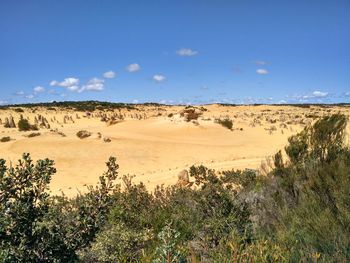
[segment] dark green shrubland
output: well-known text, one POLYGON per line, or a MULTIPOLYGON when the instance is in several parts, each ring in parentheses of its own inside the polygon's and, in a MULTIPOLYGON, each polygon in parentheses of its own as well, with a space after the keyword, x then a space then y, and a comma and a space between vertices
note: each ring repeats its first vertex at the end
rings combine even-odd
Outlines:
POLYGON ((18 122, 18 130, 21 131, 25 131, 38 130, 38 127, 35 125, 30 124, 28 120, 23 118, 21 118, 18 122))

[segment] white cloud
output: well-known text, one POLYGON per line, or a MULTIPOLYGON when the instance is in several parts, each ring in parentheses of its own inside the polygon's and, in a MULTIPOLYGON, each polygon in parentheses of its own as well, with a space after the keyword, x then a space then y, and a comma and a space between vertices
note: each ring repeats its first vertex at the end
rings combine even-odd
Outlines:
POLYGON ((298 100, 300 102, 307 102, 312 99, 319 99, 320 103, 322 100, 322 98, 326 98, 331 96, 332 94, 328 93, 330 92, 325 92, 317 90, 307 94, 296 94, 288 96, 285 97, 290 98, 294 100, 298 100))
POLYGON ((104 81, 103 79, 93 78, 89 80, 87 84, 82 86, 78 91, 80 92, 87 91, 102 91, 104 88, 104 81))
POLYGON ((127 71, 130 72, 136 72, 140 70, 141 68, 139 64, 135 63, 128 65, 126 68, 127 71))
POLYGON ((265 75, 269 73, 268 70, 264 69, 258 69, 257 68, 256 73, 261 75, 265 75))
POLYGON ((259 66, 265 65, 268 63, 265 61, 261 60, 258 60, 254 61, 255 64, 259 66))
POLYGON ((182 48, 178 50, 177 49, 176 54, 178 54, 180 56, 193 56, 198 54, 198 51, 193 50, 188 48, 182 48))
POLYGON ((14 94, 17 96, 23 96, 25 94, 24 91, 19 91, 14 94))
POLYGON ((58 94, 56 90, 52 89, 50 91, 49 89, 47 93, 53 95, 57 95, 58 94))
POLYGON ((40 93, 45 91, 45 88, 41 86, 36 86, 36 88, 35 86, 33 90, 34 92, 35 93, 40 93))
POLYGON ((33 99, 34 97, 34 95, 33 94, 30 94, 25 96, 27 99, 33 99))
POLYGON ((323 97, 327 97, 329 93, 327 92, 318 91, 314 91, 312 94, 313 97, 322 98, 323 97))
POLYGON ((153 76, 153 79, 154 81, 159 83, 165 81, 166 79, 166 77, 165 76, 160 74, 157 74, 153 76))
POLYGON ((116 73, 113 71, 108 71, 104 73, 103 76, 105 78, 107 78, 112 79, 116 77, 116 73))
POLYGON ((136 104, 139 103, 139 100, 135 99, 131 102, 136 104))
POLYGON ((68 77, 70 78, 66 78, 61 82, 57 82, 59 81, 54 80, 50 82, 50 86, 58 86, 66 88, 70 90, 76 91, 76 87, 77 87, 79 83, 79 79, 78 78, 68 77))
POLYGON ((65 87, 69 90, 75 92, 79 90, 79 86, 73 85, 75 86, 71 86, 65 87))
POLYGON ((8 102, 4 100, 0 100, 0 105, 4 105, 8 103, 8 102))

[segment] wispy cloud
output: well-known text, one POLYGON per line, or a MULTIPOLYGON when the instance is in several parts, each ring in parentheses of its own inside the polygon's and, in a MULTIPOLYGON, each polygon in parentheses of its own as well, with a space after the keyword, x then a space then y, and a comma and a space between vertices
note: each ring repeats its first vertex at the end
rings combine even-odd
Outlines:
POLYGON ((116 77, 116 73, 113 71, 108 71, 104 73, 103 76, 105 78, 112 79, 116 77))
POLYGON ((26 95, 25 98, 29 99, 33 99, 35 96, 32 94, 28 94, 30 95, 26 95))
POLYGON ((87 84, 82 86, 78 91, 80 92, 87 91, 100 91, 104 90, 104 83, 105 81, 103 79, 93 78, 89 80, 87 84))
POLYGON ((48 94, 53 95, 58 95, 59 94, 56 90, 52 89, 51 89, 47 91, 48 94))
POLYGON ((237 66, 234 66, 236 67, 232 67, 234 68, 232 69, 234 73, 239 74, 243 73, 243 71, 241 67, 237 66))
POLYGON ((326 97, 330 94, 328 92, 316 91, 315 90, 312 94, 313 97, 322 98, 326 97))
POLYGON ((133 73, 131 72, 136 72, 140 70, 141 68, 139 64, 137 63, 131 63, 133 64, 129 64, 126 68, 127 71, 133 73))
POLYGON ((270 72, 268 70, 264 69, 257 69, 256 72, 257 74, 262 75, 266 75, 270 72))
POLYGON ((158 83, 162 82, 166 80, 166 77, 165 76, 160 74, 157 74, 153 76, 153 80, 158 83))
POLYGON ((262 66, 267 64, 267 62, 262 60, 257 60, 253 62, 255 63, 253 64, 256 64, 258 66, 262 66))
POLYGON ((177 55, 182 56, 193 56, 198 54, 198 51, 193 50, 189 48, 182 48, 176 51, 176 53, 177 55))
POLYGON ((36 88, 35 86, 33 90, 34 92, 35 93, 40 93, 45 92, 45 88, 41 86, 36 86, 36 88))
POLYGON ((17 96, 24 96, 25 95, 24 91, 18 91, 14 94, 17 96))
POLYGON ((308 102, 313 101, 322 102, 323 100, 334 96, 334 94, 331 94, 328 92, 317 90, 314 91, 306 94, 300 94, 288 95, 285 97, 292 101, 304 102, 308 102))

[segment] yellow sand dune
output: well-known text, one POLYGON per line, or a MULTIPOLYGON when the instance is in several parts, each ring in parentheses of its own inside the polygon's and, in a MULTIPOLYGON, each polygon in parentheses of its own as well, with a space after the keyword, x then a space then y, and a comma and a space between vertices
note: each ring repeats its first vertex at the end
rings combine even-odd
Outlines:
MULTIPOLYGON (((34 113, 26 109, 22 114, 32 122, 37 114, 44 115, 52 127, 40 129, 41 136, 30 138, 22 136, 31 132, 20 132, 16 129, 3 128, 0 124, 0 137, 9 136, 14 139, 9 142, 0 143, 0 157, 15 163, 20 157, 23 152, 30 152, 33 159, 46 158, 54 159, 58 173, 52 179, 51 188, 53 193, 57 193, 62 190, 69 196, 76 194, 78 189, 84 192, 86 184, 95 184, 105 169, 105 163, 110 156, 116 156, 120 167, 120 174, 136 174, 135 182, 143 181, 150 190, 158 184, 168 185, 176 183, 178 173, 194 164, 203 164, 216 170, 252 168, 258 168, 263 160, 285 146, 288 137, 301 129, 305 124, 296 122, 295 116, 300 115, 302 120, 308 120, 306 115, 317 110, 322 114, 322 109, 307 109, 294 107, 256 106, 225 107, 216 105, 209 105, 198 119, 198 123, 185 122, 179 113, 185 107, 175 106, 163 106, 161 111, 156 107, 139 106, 138 112, 122 110, 125 114, 125 120, 114 125, 108 126, 97 117, 84 117, 84 113, 76 113, 70 110, 56 111, 50 111, 40 108, 34 113), (229 116, 235 123, 232 131, 218 124, 213 120, 229 116), (75 134, 82 129, 92 132, 92 136, 85 139, 79 139, 75 134), (72 116, 73 122, 64 123, 63 118, 67 115, 72 116), (139 114, 140 110, 144 114, 142 119, 135 119, 133 114, 139 114), (99 136, 111 138, 111 142, 105 143, 99 136), (50 129, 56 129, 67 136, 63 137, 50 129), (168 113, 174 113, 173 117, 168 117, 168 113), (287 127, 280 125, 288 122, 287 127), (157 116, 160 111, 162 116, 157 116), (55 116, 56 121, 52 120, 55 116)), ((12 110, 1 110, 0 117, 2 121, 11 114, 17 122, 20 115, 12 110)), ((334 112, 341 110, 347 112, 347 109, 333 109, 334 112)))

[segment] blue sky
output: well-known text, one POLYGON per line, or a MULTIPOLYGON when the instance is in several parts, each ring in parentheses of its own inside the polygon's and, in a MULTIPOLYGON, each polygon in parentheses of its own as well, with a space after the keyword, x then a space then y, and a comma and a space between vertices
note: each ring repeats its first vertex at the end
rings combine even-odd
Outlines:
POLYGON ((63 0, 57 1, 1 0, 0 7, 0 104, 73 100, 95 100, 123 102, 202 103, 222 102, 231 103, 251 103, 350 102, 350 0, 256 1, 244 0, 152 1, 63 0))

